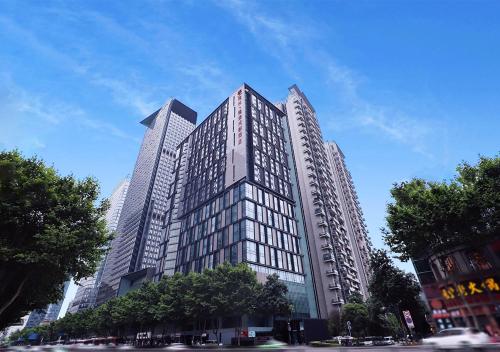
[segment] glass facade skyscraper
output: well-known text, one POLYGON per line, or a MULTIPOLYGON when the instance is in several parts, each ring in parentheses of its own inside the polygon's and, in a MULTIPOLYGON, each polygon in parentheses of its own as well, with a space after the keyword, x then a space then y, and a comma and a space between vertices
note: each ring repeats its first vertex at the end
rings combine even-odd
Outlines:
POLYGON ((146 118, 141 123, 147 127, 143 140, 117 227, 117 237, 112 246, 102 277, 97 300, 99 304, 116 295, 122 278, 128 274, 155 266, 158 253, 161 231, 167 204, 165 196, 171 180, 176 149, 178 145, 195 128, 197 113, 176 99, 171 99, 163 107, 146 118))
MULTIPOLYGON (((79 286, 76 292, 75 297, 68 307, 68 312, 73 313, 86 309, 94 307, 96 304, 98 290, 101 282, 102 276, 108 262, 108 257, 109 253, 106 253, 93 276, 82 279, 78 283, 79 286)), ((119 219, 127 193, 130 182, 127 178, 118 184, 109 198, 109 208, 106 213, 105 217, 108 231, 115 232, 117 228, 119 219)), ((116 237, 110 246, 112 248, 116 243, 116 237)))
POLYGON ((146 280, 152 276, 151 267, 155 263, 155 279, 176 273, 200 272, 224 262, 245 263, 256 272, 257 279, 264 282, 269 274, 277 274, 288 287, 294 306, 295 318, 327 318, 333 313, 337 313, 352 293, 359 292, 367 297, 369 246, 366 231, 361 233, 362 220, 350 213, 352 206, 360 211, 353 187, 346 187, 349 177, 345 164, 338 165, 336 156, 325 146, 314 108, 297 86, 291 86, 286 102, 274 104, 244 83, 195 128, 196 113, 183 105, 168 105, 142 121, 148 128, 139 155, 118 227, 119 236, 115 242, 102 280, 112 293, 116 294, 121 279, 120 294, 138 286, 139 278, 146 280), (340 166, 343 174, 337 174, 340 166))
POLYGON ((225 101, 180 144, 177 151, 175 177, 168 196, 170 209, 166 215, 166 225, 157 267, 158 276, 180 272, 201 271, 227 261, 233 264, 245 261, 257 274, 257 278, 262 281, 270 274, 275 273, 288 285, 291 297, 294 301, 296 317, 309 317, 315 306, 314 297, 306 291, 305 278, 311 274, 304 270, 304 256, 301 244, 297 218, 303 216, 297 209, 298 202, 293 195, 293 188, 296 184, 291 175, 294 160, 290 155, 289 133, 285 114, 279 109, 247 85, 243 85, 225 101))
POLYGON ((70 283, 71 282, 67 281, 63 285, 63 293, 62 297, 58 302, 50 304, 44 309, 39 309, 33 310, 29 315, 25 327, 28 328, 36 327, 42 323, 48 323, 57 320, 64 301, 65 296, 70 283))

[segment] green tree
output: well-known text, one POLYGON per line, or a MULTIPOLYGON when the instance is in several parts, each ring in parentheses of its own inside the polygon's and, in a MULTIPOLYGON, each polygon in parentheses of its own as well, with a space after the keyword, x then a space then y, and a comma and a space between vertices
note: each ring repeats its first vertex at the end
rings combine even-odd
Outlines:
POLYGON ((339 312, 335 311, 330 314, 330 315, 328 319, 328 330, 330 335, 333 336, 340 336, 345 328, 346 327, 342 328, 341 323, 341 316, 339 312))
POLYGON ((359 337, 366 336, 370 322, 368 310, 365 304, 355 303, 347 303, 342 307, 341 316, 341 325, 343 330, 347 332, 347 328, 348 320, 351 324, 351 332, 353 337, 359 337))
POLYGON ((411 313, 418 333, 424 334, 428 332, 429 328, 425 318, 425 310, 422 302, 420 298, 420 287, 413 274, 407 273, 396 267, 391 259, 384 250, 376 250, 372 253, 371 262, 371 266, 372 274, 369 286, 369 290, 371 295, 371 299, 378 302, 380 308, 383 306, 386 312, 396 314, 399 320, 403 320, 402 311, 408 309, 411 313))
POLYGON ((187 309, 188 305, 187 298, 192 295, 191 291, 191 287, 186 277, 180 273, 176 273, 170 277, 163 277, 160 283, 161 287, 160 295, 156 309, 156 317, 158 321, 164 324, 170 324, 176 329, 187 323, 188 319, 187 309))
POLYGON ((431 182, 420 179, 395 184, 391 191, 394 202, 387 206, 387 221, 388 229, 384 229, 385 241, 394 253, 402 260, 424 256, 428 253, 437 253, 461 245, 477 245, 489 240, 500 237, 500 156, 492 158, 481 157, 477 165, 462 164, 457 167, 458 175, 450 182, 431 182))
POLYGON ((48 167, 40 160, 36 158, 24 159, 18 151, 0 152, 0 283, 0 329, 17 320, 28 311, 42 307, 61 298, 63 283, 71 277, 78 279, 92 274, 103 252, 103 248, 111 237, 106 233, 104 216, 107 206, 106 202, 95 205, 99 192, 97 182, 90 177, 80 181, 71 176, 60 176, 53 167, 48 167))
POLYGON ((279 278, 277 274, 268 275, 266 281, 258 293, 257 300, 257 311, 261 314, 272 315, 274 319, 275 315, 287 316, 291 313, 293 307, 290 300, 287 295, 288 293, 288 288, 279 278))
POLYGON ((363 296, 358 292, 354 292, 350 294, 347 300, 348 303, 354 303, 363 304, 364 302, 363 296))
POLYGON ((214 315, 219 321, 223 317, 238 317, 241 326, 241 318, 245 315, 250 315, 256 311, 257 301, 258 284, 255 273, 246 264, 242 263, 234 266, 226 262, 216 267, 213 271, 211 288, 212 286, 213 294, 211 298, 212 302, 214 315))

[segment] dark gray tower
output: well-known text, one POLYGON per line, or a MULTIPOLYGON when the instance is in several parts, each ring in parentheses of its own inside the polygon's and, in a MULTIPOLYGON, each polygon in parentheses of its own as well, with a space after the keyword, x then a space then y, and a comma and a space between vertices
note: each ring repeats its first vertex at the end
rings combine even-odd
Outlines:
POLYGON ((303 249, 303 222, 296 186, 294 161, 292 157, 286 116, 283 111, 245 84, 239 88, 197 127, 178 147, 174 177, 168 198, 170 206, 166 213, 165 230, 157 266, 157 276, 171 275, 175 272, 187 273, 193 271, 199 272, 227 261, 233 264, 243 262, 256 272, 257 280, 264 281, 269 274, 277 274, 288 287, 294 306, 294 316, 298 318, 317 317, 316 304, 312 288, 308 251, 303 249))
POLYGON ((159 248, 161 229, 164 214, 166 210, 166 194, 171 181, 176 149, 179 143, 187 137, 195 127, 197 113, 176 99, 172 99, 160 109, 144 119, 141 123, 147 127, 131 180, 117 229, 117 238, 113 241, 107 264, 102 276, 97 302, 99 305, 117 294, 123 277, 135 272, 146 270, 155 266, 159 248))

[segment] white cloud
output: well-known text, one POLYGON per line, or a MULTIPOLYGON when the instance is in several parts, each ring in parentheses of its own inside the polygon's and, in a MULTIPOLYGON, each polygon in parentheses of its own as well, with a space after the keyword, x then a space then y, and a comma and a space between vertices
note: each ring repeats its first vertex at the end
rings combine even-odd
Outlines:
POLYGON ((40 149, 45 148, 48 142, 44 139, 54 130, 77 125, 97 131, 107 136, 113 136, 118 138, 132 140, 138 143, 138 138, 132 136, 110 123, 95 119, 89 117, 87 112, 78 106, 72 105, 36 92, 30 92, 18 86, 7 72, 1 72, 0 77, 0 114, 2 118, 2 127, 0 135, 0 144, 7 148, 24 147, 31 149, 40 149))
POLYGON ((158 107, 158 103, 150 99, 143 86, 136 84, 130 84, 130 82, 134 82, 134 78, 125 81, 120 79, 109 77, 98 71, 96 63, 88 62, 84 62, 64 53, 50 45, 45 43, 29 31, 20 26, 13 21, 6 17, 0 15, 0 26, 20 39, 33 50, 49 59, 63 69, 82 77, 92 84, 107 89, 111 94, 116 102, 124 106, 132 108, 142 116, 148 115, 158 107))
POLYGON ((410 147, 413 151, 432 158, 432 154, 428 150, 428 141, 436 131, 436 127, 427 120, 407 115, 390 106, 367 100, 362 97, 360 90, 362 81, 358 73, 346 66, 342 65, 318 43, 317 33, 312 31, 310 27, 302 25, 293 20, 281 18, 280 14, 266 15, 263 8, 257 8, 254 3, 249 4, 240 0, 228 0, 219 3, 235 17, 256 38, 256 42, 268 49, 272 49, 271 54, 280 61, 285 69, 295 77, 300 78, 293 69, 297 58, 304 59, 322 72, 324 82, 330 89, 330 94, 341 100, 346 107, 343 112, 344 116, 334 118, 332 124, 339 128, 360 128, 369 132, 376 131, 380 136, 410 147))

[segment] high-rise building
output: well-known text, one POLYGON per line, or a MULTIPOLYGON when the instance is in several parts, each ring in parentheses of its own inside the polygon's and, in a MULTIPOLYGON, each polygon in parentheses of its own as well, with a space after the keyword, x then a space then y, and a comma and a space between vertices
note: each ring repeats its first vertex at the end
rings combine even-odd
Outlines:
POLYGON ((338 313, 341 306, 352 293, 361 291, 361 284, 353 252, 346 228, 343 214, 337 190, 334 183, 332 175, 315 110, 307 98, 295 84, 289 90, 289 94, 285 102, 282 106, 287 115, 290 128, 290 135, 298 178, 298 187, 300 191, 300 198, 301 210, 304 214, 307 244, 317 302, 318 315, 322 318, 327 318, 333 313, 338 313))
POLYGON ((163 217, 166 210, 166 200, 164 196, 171 181, 174 159, 177 146, 195 128, 197 113, 176 99, 172 99, 161 108, 140 122, 147 127, 131 179, 130 184, 117 227, 117 237, 112 246, 102 277, 97 300, 99 304, 116 295, 119 289, 121 281, 126 281, 129 275, 155 266, 160 242, 163 217))
MULTIPOLYGON (((68 307, 68 312, 73 313, 95 306, 98 290, 101 282, 102 274, 108 262, 108 253, 106 253, 99 265, 97 270, 93 276, 82 279, 78 283, 79 286, 76 292, 75 297, 68 307)), ((117 185, 108 200, 109 202, 109 208, 106 213, 105 217, 107 230, 110 232, 115 232, 117 228, 119 219, 123 206, 130 182, 128 179, 124 179, 117 185)), ((116 238, 115 238, 110 247, 116 246, 116 238)))
POLYGON ((244 262, 256 272, 258 280, 264 281, 269 274, 275 273, 287 284, 295 309, 293 314, 297 317, 317 317, 316 306, 309 264, 309 251, 302 249, 305 245, 302 214, 290 141, 290 136, 286 115, 279 109, 246 84, 239 88, 204 120, 178 147, 176 155, 174 178, 168 194, 169 209, 165 215, 165 230, 157 266, 157 275, 170 275, 175 272, 201 271, 227 261, 234 264, 244 262))
POLYGON ((157 278, 177 272, 201 271, 226 261, 233 263, 246 262, 262 281, 268 273, 277 273, 289 287, 298 316, 327 318, 338 311, 352 293, 358 292, 367 297, 368 264, 370 245, 353 185, 342 158, 341 165, 337 165, 336 155, 326 149, 314 108, 296 85, 291 87, 286 102, 273 105, 247 85, 243 85, 224 102, 181 143, 177 149, 172 182, 166 195, 167 208, 164 219, 164 233, 156 270, 157 278))
POLYGON ((368 232, 364 221, 363 214, 354 185, 351 175, 345 163, 345 155, 334 141, 325 143, 328 159, 333 176, 334 183, 338 194, 345 221, 345 225, 354 255, 354 260, 359 275, 361 287, 361 292, 366 299, 368 296, 368 289, 370 274, 370 259, 371 243, 368 236, 368 232))

